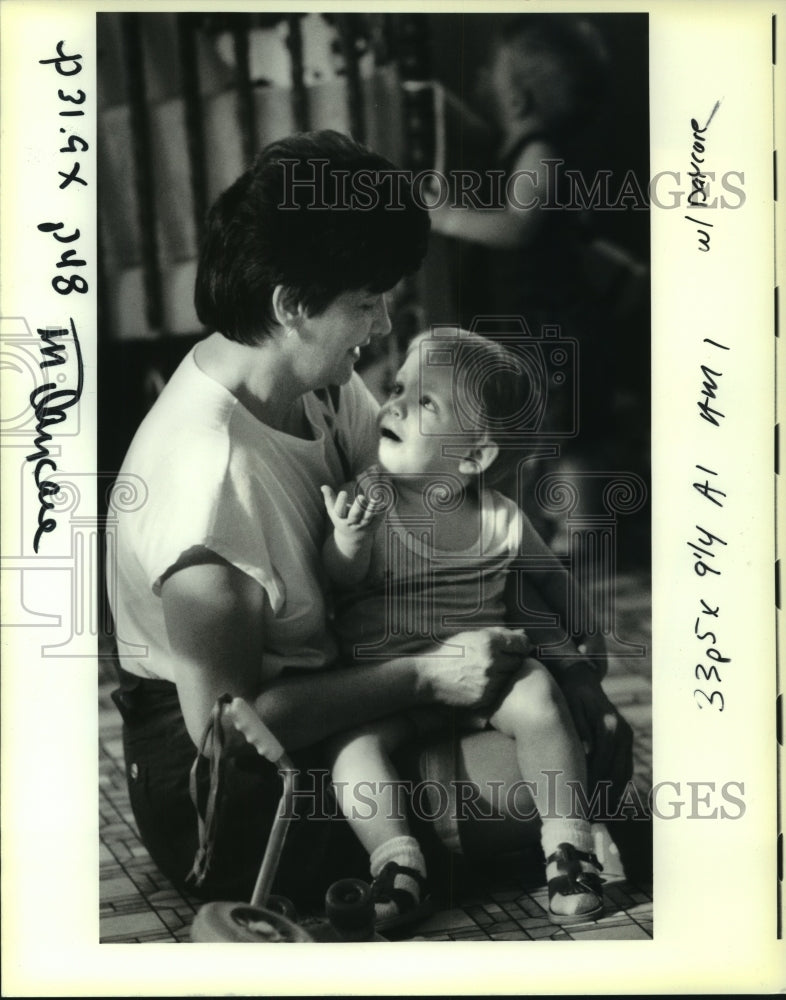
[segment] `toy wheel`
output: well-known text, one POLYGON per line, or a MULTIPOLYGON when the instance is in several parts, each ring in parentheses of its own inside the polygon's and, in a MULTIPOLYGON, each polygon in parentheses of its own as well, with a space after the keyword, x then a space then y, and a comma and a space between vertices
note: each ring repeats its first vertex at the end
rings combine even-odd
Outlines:
POLYGON ((301 942, 313 940, 311 936, 295 923, 275 911, 232 902, 215 902, 204 905, 196 915, 191 931, 191 940, 195 942, 254 943, 301 942))
POLYGON ((327 891, 325 901, 326 914, 332 926, 344 940, 364 940, 373 936, 374 916, 374 907, 370 887, 361 879, 347 878, 333 883, 327 891))
POLYGON ((274 912, 284 917, 288 920, 294 923, 298 923, 298 916, 294 905, 287 897, 280 895, 270 895, 267 899, 265 908, 274 912))

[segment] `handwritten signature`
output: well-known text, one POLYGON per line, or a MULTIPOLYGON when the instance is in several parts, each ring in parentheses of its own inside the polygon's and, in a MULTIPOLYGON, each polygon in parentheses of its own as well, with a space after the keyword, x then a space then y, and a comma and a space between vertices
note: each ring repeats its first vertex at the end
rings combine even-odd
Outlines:
MULTIPOLYGON (((42 371, 49 368, 64 365, 66 346, 55 339, 67 337, 70 333, 74 347, 77 380, 75 388, 60 388, 56 382, 45 382, 30 393, 30 403, 36 418, 35 452, 25 457, 28 462, 35 462, 34 477, 38 493, 39 506, 38 525, 33 542, 34 551, 38 553, 41 536, 55 530, 57 523, 48 513, 55 506, 49 498, 61 492, 59 484, 47 477, 57 471, 57 465, 51 456, 48 446, 53 437, 47 429, 65 422, 68 412, 81 398, 84 381, 82 356, 74 320, 70 319, 70 332, 67 328, 37 330, 42 342, 40 367, 42 371)), ((62 373, 58 376, 58 381, 63 381, 64 377, 62 373)))
MULTIPOLYGON (((706 158, 700 154, 704 154, 707 143, 707 132, 714 116, 720 107, 720 101, 717 100, 703 128, 696 119, 691 119, 691 127, 693 131, 693 141, 691 153, 691 168, 688 175, 691 179, 691 191, 688 197, 689 208, 696 209, 713 206, 707 204, 709 179, 714 175, 702 168, 706 158)), ((702 219, 698 219, 692 216, 684 215, 685 219, 697 225, 698 249, 703 252, 709 252, 711 248, 709 229, 713 228, 714 224, 702 219)))

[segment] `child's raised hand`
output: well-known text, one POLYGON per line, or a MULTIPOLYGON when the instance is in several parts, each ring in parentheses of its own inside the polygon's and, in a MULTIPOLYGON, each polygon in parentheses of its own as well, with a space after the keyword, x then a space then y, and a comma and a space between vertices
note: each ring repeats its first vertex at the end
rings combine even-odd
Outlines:
POLYGON ((350 505, 347 491, 342 489, 336 494, 330 486, 322 485, 321 490, 327 512, 336 532, 355 537, 362 536, 377 528, 379 516, 384 512, 384 503, 359 492, 350 505))

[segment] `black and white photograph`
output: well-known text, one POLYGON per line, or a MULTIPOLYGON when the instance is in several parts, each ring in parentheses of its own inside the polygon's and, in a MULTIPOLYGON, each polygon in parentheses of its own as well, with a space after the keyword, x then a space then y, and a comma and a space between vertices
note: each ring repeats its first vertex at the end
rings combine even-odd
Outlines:
POLYGON ((3 30, 20 44, 3 82, 3 488, 4 896, 20 914, 5 943, 17 957, 9 995, 95 993, 222 994, 445 992, 773 990, 783 986, 778 712, 776 484, 772 466, 778 312, 777 86, 785 13, 755 0, 711 22, 708 4, 521 3, 458 9, 444 3, 388 6, 69 3, 58 6, 6 4, 3 30), (47 884, 62 927, 35 945, 47 884), (8 94, 9 79, 37 94, 34 125, 8 94), (287 943, 346 945, 310 953, 278 948, 287 943), (234 942, 266 949, 204 949, 234 942))
POLYGON ((646 936, 653 929, 647 807, 650 753, 648 142, 647 16, 387 14, 173 15, 98 14, 100 309, 99 468, 121 471, 114 491, 139 497, 126 511, 114 504, 108 584, 122 682, 106 715, 101 940, 263 940, 273 934, 475 940, 646 936), (188 781, 203 735, 226 737, 213 706, 223 693, 243 698, 291 759, 295 808, 278 833, 278 760, 264 760, 244 736, 203 755, 196 808, 188 781), (630 725, 610 698, 617 689, 638 725, 636 785, 630 725), (619 150, 609 124, 622 118, 636 122, 619 150), (271 871, 249 908, 267 839, 271 871), (270 917, 269 893, 285 897, 289 922, 270 917))

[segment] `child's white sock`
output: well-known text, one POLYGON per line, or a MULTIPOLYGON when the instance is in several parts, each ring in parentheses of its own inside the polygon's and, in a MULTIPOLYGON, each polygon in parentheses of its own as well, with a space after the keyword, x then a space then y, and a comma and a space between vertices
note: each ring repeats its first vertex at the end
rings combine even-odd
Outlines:
MULTIPOLYGON (((372 852, 370 859, 370 870, 372 878, 376 879, 388 863, 393 862, 403 867, 411 868, 425 879, 426 873, 426 863, 418 843, 414 837, 405 835, 392 838, 381 845, 372 852)), ((405 873, 397 873, 394 878, 392 888, 410 894, 416 906, 421 900, 421 886, 415 878, 405 873)), ((393 900, 380 900, 375 903, 375 913, 377 922, 396 916, 404 910, 393 900)))
POLYGON ((561 843, 569 843, 578 850, 583 852, 592 853, 594 849, 594 842, 589 821, 580 819, 550 818, 542 819, 541 844, 547 860, 561 843))

